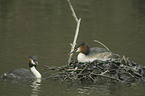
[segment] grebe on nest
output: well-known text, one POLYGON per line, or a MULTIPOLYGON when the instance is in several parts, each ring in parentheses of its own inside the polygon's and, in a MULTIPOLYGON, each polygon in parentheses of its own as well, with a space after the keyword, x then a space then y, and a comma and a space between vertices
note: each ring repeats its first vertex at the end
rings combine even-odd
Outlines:
POLYGON ((96 47, 92 48, 88 47, 90 46, 84 42, 83 42, 77 46, 70 54, 72 53, 79 52, 80 52, 77 57, 78 62, 83 62, 81 63, 88 62, 92 62, 96 60, 100 61, 104 61, 117 59, 121 57, 117 54, 113 53, 112 52, 107 50, 103 48, 96 47))

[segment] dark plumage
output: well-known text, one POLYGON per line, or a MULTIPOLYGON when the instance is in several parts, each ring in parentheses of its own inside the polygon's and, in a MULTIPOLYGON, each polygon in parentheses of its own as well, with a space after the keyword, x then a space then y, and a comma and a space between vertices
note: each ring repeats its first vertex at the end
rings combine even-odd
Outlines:
POLYGON ((2 78, 7 79, 31 79, 35 78, 35 77, 30 70, 21 68, 20 69, 16 69, 11 71, 7 73, 4 73, 2 76, 2 78))
POLYGON ((16 80, 21 80, 22 81, 27 80, 31 80, 37 78, 41 78, 41 74, 36 70, 36 65, 38 64, 37 60, 37 56, 29 56, 29 67, 30 69, 29 70, 27 69, 22 68, 13 70, 9 72, 5 73, 1 76, 3 79, 16 80))

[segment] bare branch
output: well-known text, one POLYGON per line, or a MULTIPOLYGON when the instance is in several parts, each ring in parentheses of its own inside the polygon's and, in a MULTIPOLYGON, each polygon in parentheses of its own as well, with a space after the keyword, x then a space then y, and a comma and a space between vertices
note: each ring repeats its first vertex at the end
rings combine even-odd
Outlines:
POLYGON ((72 12, 75 19, 78 24, 78 19, 76 15, 73 7, 70 1, 71 0, 68 0, 68 2, 72 12))
MULTIPOLYGON (((74 39, 71 50, 71 52, 74 50, 76 43, 79 31, 80 24, 81 20, 81 17, 78 21, 76 31, 74 39)), ((70 54, 69 58, 68 63, 70 63, 73 53, 71 54, 70 54)))
MULTIPOLYGON (((75 35, 73 42, 73 44, 71 46, 71 52, 74 50, 76 43, 79 31, 80 24, 81 20, 81 18, 78 19, 76 15, 72 5, 70 1, 71 0, 68 0, 69 5, 73 14, 73 16, 77 23, 75 35)), ((71 60, 73 54, 70 54, 68 61, 68 64, 70 64, 71 60)))

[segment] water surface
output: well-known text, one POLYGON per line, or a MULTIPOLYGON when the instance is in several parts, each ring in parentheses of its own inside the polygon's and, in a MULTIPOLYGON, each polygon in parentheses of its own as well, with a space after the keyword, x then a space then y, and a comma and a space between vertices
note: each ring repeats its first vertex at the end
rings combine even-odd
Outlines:
MULTIPOLYGON (((46 70, 40 70, 44 68, 43 65, 52 66, 63 66, 67 64, 68 54, 70 50, 70 44, 73 40, 75 29, 76 24, 70 9, 68 5, 67 0, 4 0, 0 0, 0 61, 0 74, 18 68, 28 68, 28 55, 38 55, 39 62, 40 64, 38 68, 45 78, 54 72, 46 70)), ((78 17, 82 18, 78 40, 78 42, 85 41, 92 47, 98 46, 102 48, 102 46, 92 41, 96 39, 104 43, 109 49, 115 53, 128 57, 132 60, 137 63, 145 66, 145 60, 144 62, 145 52, 145 45, 144 41, 145 31, 145 0, 71 0, 78 17)), ((42 80, 40 84, 32 84, 31 82, 25 83, 19 83, 7 81, 0 80, 0 92, 1 96, 66 96, 127 96, 144 96, 144 84, 136 84, 130 87, 126 86, 122 86, 110 84, 87 85, 71 84, 67 84, 63 82, 59 81, 49 80, 42 80)))

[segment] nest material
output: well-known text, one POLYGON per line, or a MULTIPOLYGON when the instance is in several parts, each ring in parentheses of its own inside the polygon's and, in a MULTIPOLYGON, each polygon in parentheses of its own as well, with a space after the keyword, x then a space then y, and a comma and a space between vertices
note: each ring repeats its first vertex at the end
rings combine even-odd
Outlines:
POLYGON ((145 67, 138 65, 132 61, 131 62, 128 58, 125 58, 117 60, 112 60, 103 62, 101 61, 95 61, 91 63, 84 63, 72 62, 68 65, 64 67, 59 68, 59 72, 51 77, 58 78, 60 78, 65 81, 65 80, 69 80, 77 82, 79 81, 80 82, 84 81, 91 82, 120 82, 131 83, 137 81, 145 81, 145 67))

